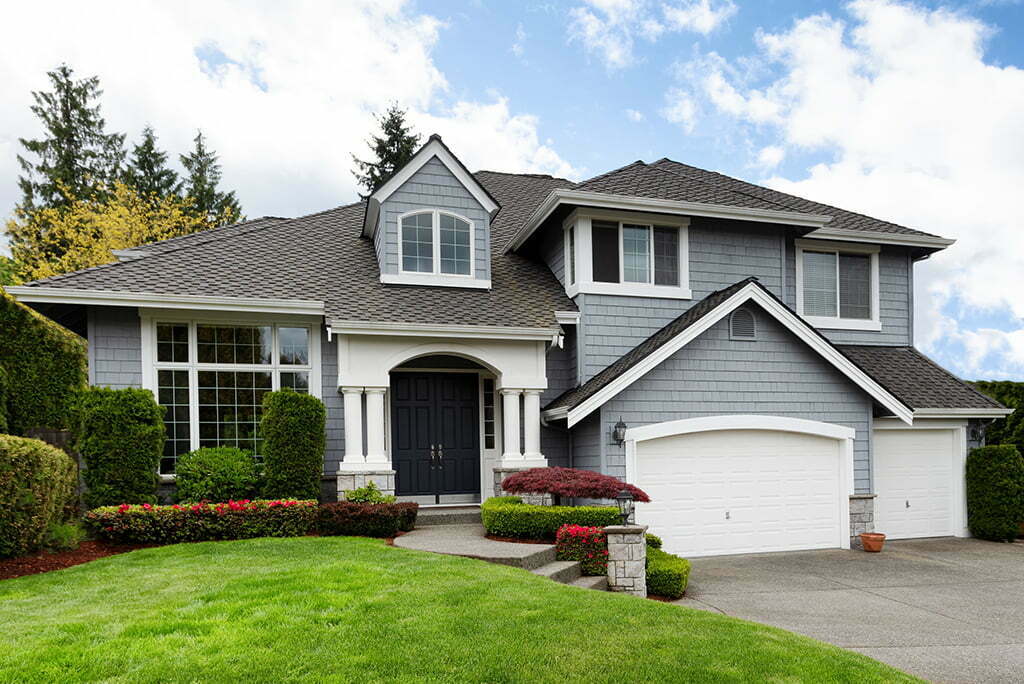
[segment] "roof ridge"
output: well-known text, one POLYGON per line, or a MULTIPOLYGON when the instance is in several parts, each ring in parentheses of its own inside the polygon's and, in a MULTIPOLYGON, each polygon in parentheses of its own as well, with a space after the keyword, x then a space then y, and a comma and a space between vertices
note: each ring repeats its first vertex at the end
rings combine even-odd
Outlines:
POLYGON ((580 181, 577 185, 583 185, 595 181, 637 165, 648 166, 646 163, 641 160, 637 160, 630 163, 584 180, 580 181))

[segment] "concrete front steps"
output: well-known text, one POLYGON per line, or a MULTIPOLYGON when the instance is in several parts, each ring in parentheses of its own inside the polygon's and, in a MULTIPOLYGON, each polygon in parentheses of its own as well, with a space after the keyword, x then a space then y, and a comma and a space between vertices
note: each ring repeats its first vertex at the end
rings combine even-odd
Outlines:
POLYGON ((607 590, 607 576, 583 577, 579 562, 557 561, 554 545, 501 542, 486 538, 483 527, 479 524, 433 523, 420 527, 422 521, 418 516, 416 529, 395 539, 393 544, 399 547, 478 559, 489 562, 517 567, 560 583, 594 590, 607 590))
POLYGON ((417 516, 417 525, 479 524, 481 520, 479 504, 465 505, 421 506, 417 516))

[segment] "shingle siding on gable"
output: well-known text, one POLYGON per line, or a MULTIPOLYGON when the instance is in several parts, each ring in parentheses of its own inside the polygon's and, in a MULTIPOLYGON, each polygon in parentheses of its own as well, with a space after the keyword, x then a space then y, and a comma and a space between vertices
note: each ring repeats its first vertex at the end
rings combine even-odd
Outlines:
POLYGON ((572 428, 573 468, 602 472, 602 448, 600 411, 596 411, 572 428))
POLYGON ((490 277, 490 226, 489 217, 482 207, 441 162, 434 158, 424 165, 382 204, 382 214, 384 218, 383 231, 378 231, 375 237, 377 253, 382 273, 399 274, 399 238, 398 217, 405 213, 421 209, 440 209, 447 210, 465 217, 473 222, 475 230, 475 278, 485 280, 490 277))
POLYGON ((870 460, 871 400, 846 378, 766 313, 756 307, 758 334, 756 342, 729 339, 727 318, 722 320, 601 407, 600 434, 606 462, 605 473, 625 477, 624 449, 610 440, 611 430, 620 417, 631 427, 685 418, 731 414, 762 414, 802 418, 849 426, 856 430, 854 454, 856 492, 871 492, 870 460))
POLYGON ((107 307, 92 307, 89 312, 87 325, 89 372, 89 381, 91 385, 117 389, 142 387, 141 351, 141 331, 139 314, 137 308, 107 307))

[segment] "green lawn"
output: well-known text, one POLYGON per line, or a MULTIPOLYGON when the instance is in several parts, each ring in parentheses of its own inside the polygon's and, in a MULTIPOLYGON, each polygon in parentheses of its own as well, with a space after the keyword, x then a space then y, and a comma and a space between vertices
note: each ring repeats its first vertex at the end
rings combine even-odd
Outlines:
POLYGON ((389 547, 380 541, 356 538, 299 538, 176 545, 133 552, 57 572, 0 582, 0 681, 437 681, 557 681, 618 682, 643 680, 912 681, 909 677, 868 658, 783 631, 709 613, 624 596, 566 587, 516 569, 389 547))

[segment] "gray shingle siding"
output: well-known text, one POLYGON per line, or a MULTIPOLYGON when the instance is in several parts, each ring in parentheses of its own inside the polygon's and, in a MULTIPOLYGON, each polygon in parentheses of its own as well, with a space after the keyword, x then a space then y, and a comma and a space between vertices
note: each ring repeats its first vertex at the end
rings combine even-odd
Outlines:
POLYGON ((326 446, 324 464, 324 475, 335 475, 344 454, 344 441, 343 398, 338 389, 338 376, 337 345, 336 341, 327 342, 326 330, 321 330, 321 359, 322 399, 326 408, 326 446))
POLYGON ((605 404, 600 411, 601 421, 599 432, 606 462, 605 473, 625 477, 624 449, 610 440, 611 429, 620 416, 630 427, 685 418, 730 414, 762 414, 803 418, 849 426, 856 430, 854 461, 856 491, 870 492, 870 454, 871 400, 835 369, 762 310, 754 306, 757 313, 758 335, 756 342, 729 340, 727 319, 720 322, 605 404))
POLYGON ((586 470, 601 471, 603 462, 602 451, 603 445, 600 432, 601 428, 600 409, 588 416, 572 429, 573 467, 586 470))
POLYGON ((137 308, 109 307, 91 307, 88 314, 87 331, 88 343, 89 381, 91 385, 117 389, 142 387, 141 351, 141 331, 139 314, 137 308))
POLYGON ((399 273, 399 238, 398 217, 405 213, 421 209, 438 209, 447 210, 465 217, 475 224, 475 278, 485 280, 490 278, 490 225, 489 216, 469 192, 442 163, 435 158, 425 164, 382 204, 382 213, 384 217, 383 234, 379 230, 375 237, 378 260, 382 258, 381 271, 393 275, 399 273))

